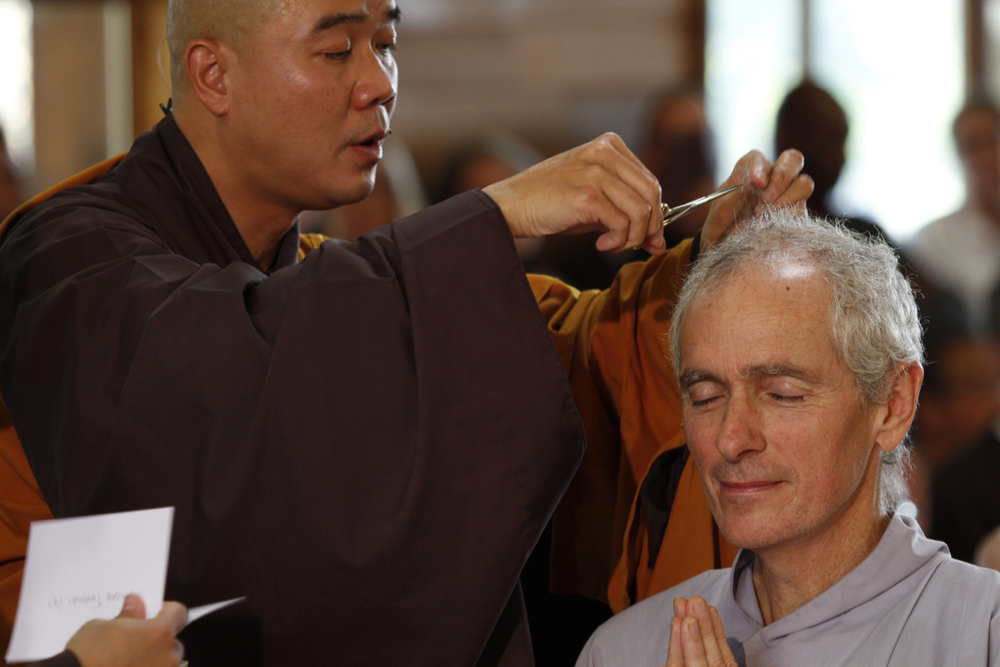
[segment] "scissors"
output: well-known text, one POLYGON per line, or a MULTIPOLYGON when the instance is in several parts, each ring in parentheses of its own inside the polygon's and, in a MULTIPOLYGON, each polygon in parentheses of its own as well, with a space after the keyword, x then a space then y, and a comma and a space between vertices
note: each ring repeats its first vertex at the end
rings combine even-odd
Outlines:
POLYGON ((661 212, 663 216, 663 223, 664 227, 669 224, 718 198, 723 196, 742 187, 744 184, 737 184, 687 203, 674 208, 665 203, 661 203, 661 212))

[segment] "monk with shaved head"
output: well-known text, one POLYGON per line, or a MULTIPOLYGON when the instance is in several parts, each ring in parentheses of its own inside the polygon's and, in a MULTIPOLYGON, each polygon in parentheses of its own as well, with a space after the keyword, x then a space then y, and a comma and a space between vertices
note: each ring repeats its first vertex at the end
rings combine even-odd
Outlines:
MULTIPOLYGON (((299 211, 330 208, 363 199, 371 190, 397 97, 395 49, 400 11, 393 0, 172 0, 168 14, 174 93, 163 120, 136 139, 129 153, 96 166, 16 211, 0 231, 0 387, 21 443, 3 450, 0 464, 34 505, 7 503, 0 533, 2 585, 19 577, 28 520, 46 514, 63 517, 165 506, 176 507, 166 597, 193 606, 244 596, 246 601, 198 621, 181 634, 191 665, 532 664, 518 574, 580 462, 585 434, 563 367, 576 353, 555 347, 516 252, 512 238, 597 229, 601 250, 644 247, 663 258, 631 279, 657 285, 648 294, 666 295, 692 255, 692 242, 665 256, 658 183, 615 135, 606 135, 484 190, 464 194, 344 244, 298 233, 299 211)), ((716 203, 701 241, 710 245, 745 210, 801 200, 812 187, 795 152, 772 164, 754 152, 739 162, 730 182, 748 186, 716 203)), ((618 304, 619 294, 581 300, 567 287, 550 285, 545 298, 591 314, 576 320, 597 323, 601 304, 618 304)), ((545 310, 553 332, 570 333, 566 309, 545 310)), ((650 308, 650 341, 662 334, 650 308)), ((8 596, 1 619, 8 624, 14 604, 8 596)))

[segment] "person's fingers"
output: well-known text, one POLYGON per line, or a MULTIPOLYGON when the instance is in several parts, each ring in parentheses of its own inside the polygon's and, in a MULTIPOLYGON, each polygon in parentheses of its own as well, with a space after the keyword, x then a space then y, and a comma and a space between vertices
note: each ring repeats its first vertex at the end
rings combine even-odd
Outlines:
POLYGON ((123 601, 123 606, 118 618, 127 618, 143 620, 147 617, 144 602, 140 596, 135 594, 127 594, 123 601))
POLYGON ((701 596, 695 596, 690 601, 690 606, 697 621, 707 664, 713 667, 721 667, 723 663, 721 650, 718 645, 717 634, 713 626, 713 621, 706 602, 701 596))
POLYGON ((648 202, 626 184, 616 179, 610 179, 604 186, 603 191, 608 200, 622 215, 613 217, 606 222, 602 219, 608 229, 607 233, 615 244, 612 248, 619 249, 630 249, 639 247, 647 237, 651 208, 648 202), (612 227, 613 222, 618 227, 612 227))
POLYGON ((781 154, 771 169, 769 180, 760 196, 760 200, 767 205, 773 204, 785 191, 788 187, 800 174, 804 165, 804 157, 800 151, 793 149, 788 149, 781 154))
POLYGON ((668 647, 668 651, 666 667, 684 667, 684 655, 682 643, 682 623, 683 619, 676 615, 671 622, 671 634, 668 647))
POLYGON ((171 629, 174 636, 178 634, 183 630, 187 623, 188 613, 186 606, 177 602, 168 601, 164 603, 162 608, 157 615, 157 618, 165 621, 171 629))
POLYGON ((689 616, 682 620, 682 642, 684 654, 684 667, 708 667, 704 644, 700 630, 698 620, 693 616, 689 616))
POLYGON ((718 611, 715 607, 710 605, 709 611, 715 633, 716 633, 716 640, 719 647, 722 663, 726 667, 737 667, 738 664, 730 648, 722 622, 718 611))
POLYGON ((687 608, 688 602, 687 598, 679 597, 674 599, 673 603, 674 613, 676 617, 685 618, 688 614, 688 610, 687 608))
MULTIPOLYGON (((588 158, 596 161, 614 177, 609 184, 609 198, 627 214, 633 224, 624 247, 633 248, 642 245, 658 254, 666 244, 662 240, 662 218, 660 214, 661 188, 655 177, 615 134, 606 134, 591 143, 588 158), (646 223, 639 240, 640 230, 636 224, 641 218, 646 223), (610 186, 616 181, 626 187, 610 186), (636 199, 641 199, 641 205, 636 199)), ((615 241, 621 240, 616 236, 615 241)))
POLYGON ((812 193, 814 188, 814 183, 812 178, 805 174, 801 174, 795 178, 782 195, 775 200, 773 204, 774 208, 782 208, 790 206, 804 206, 806 201, 812 193))
POLYGON ((760 151, 752 150, 739 159, 730 175, 719 189, 742 183, 745 187, 740 191, 758 189, 763 189, 768 185, 772 164, 760 151))
POLYGON ((619 136, 611 132, 600 137, 592 143, 598 160, 620 179, 638 193, 652 205, 654 204, 658 207, 661 200, 661 191, 660 186, 654 175, 645 166, 628 148, 619 136))

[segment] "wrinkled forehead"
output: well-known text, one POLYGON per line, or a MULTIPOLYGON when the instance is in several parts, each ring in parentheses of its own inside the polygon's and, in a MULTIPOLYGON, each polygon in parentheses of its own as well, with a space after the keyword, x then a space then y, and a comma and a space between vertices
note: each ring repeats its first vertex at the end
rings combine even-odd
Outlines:
MULTIPOLYGON (((682 319, 679 340, 681 362, 687 361, 686 350, 696 343, 704 351, 707 341, 703 334, 705 329, 727 329, 745 339, 757 335, 762 343, 773 337, 785 336, 789 340, 794 339, 799 331, 810 330, 818 348, 828 349, 832 293, 822 271, 811 261, 785 256, 748 263, 709 279, 693 296, 682 319)), ((720 345, 727 343, 727 339, 713 339, 720 345)))

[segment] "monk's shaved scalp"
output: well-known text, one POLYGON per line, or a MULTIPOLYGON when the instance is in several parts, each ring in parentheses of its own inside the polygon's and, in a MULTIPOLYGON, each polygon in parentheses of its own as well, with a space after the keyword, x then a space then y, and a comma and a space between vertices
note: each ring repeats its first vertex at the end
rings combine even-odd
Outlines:
POLYGON ((175 98, 189 85, 183 63, 188 44, 197 39, 204 39, 227 44, 238 51, 266 25, 290 0, 169 0, 167 12, 167 40, 170 53, 172 87, 175 98))

